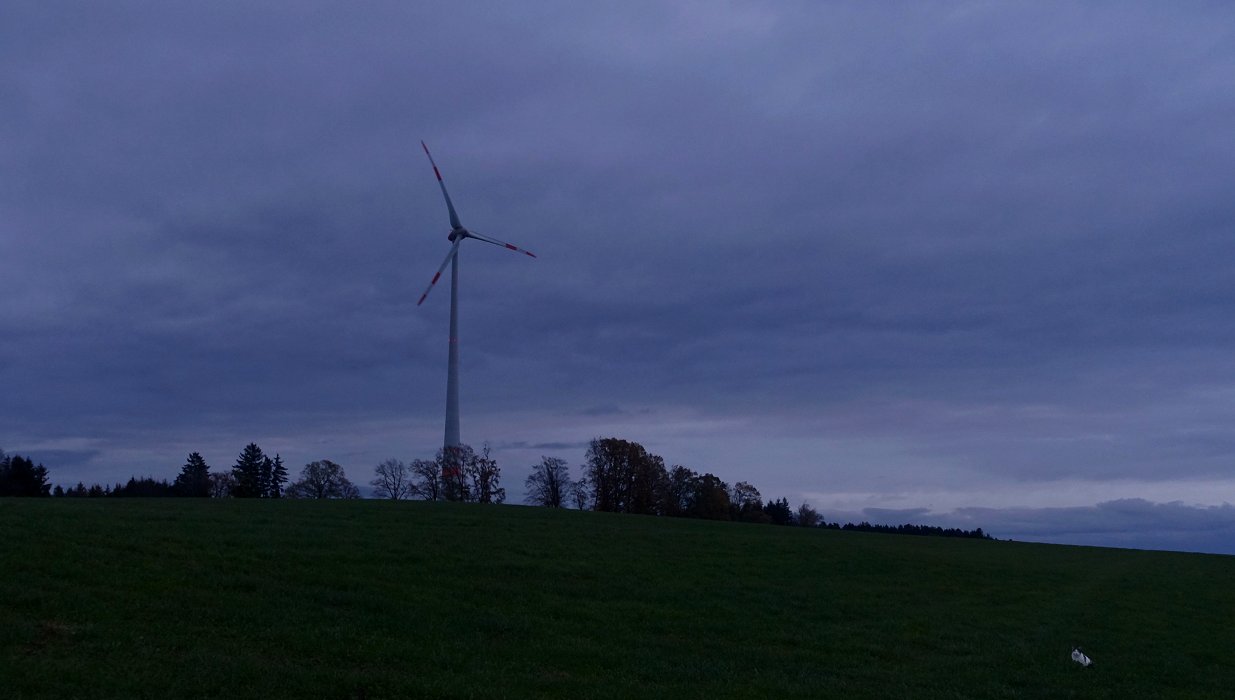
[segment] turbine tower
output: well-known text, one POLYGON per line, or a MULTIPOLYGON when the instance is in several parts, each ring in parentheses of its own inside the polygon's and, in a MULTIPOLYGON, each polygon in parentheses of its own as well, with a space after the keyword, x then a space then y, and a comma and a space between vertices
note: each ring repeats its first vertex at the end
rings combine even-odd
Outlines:
POLYGON ((480 235, 463 227, 457 214, 440 173, 427 146, 422 140, 422 146, 432 166, 447 206, 451 228, 448 238, 452 245, 445 259, 433 277, 428 287, 418 301, 418 306, 422 304, 439 279, 447 264, 451 264, 451 286, 447 394, 445 428, 443 449, 446 454, 460 447, 459 390, 458 294, 459 274, 459 250, 463 240, 470 238, 499 246, 535 258, 534 254, 511 244, 480 235))

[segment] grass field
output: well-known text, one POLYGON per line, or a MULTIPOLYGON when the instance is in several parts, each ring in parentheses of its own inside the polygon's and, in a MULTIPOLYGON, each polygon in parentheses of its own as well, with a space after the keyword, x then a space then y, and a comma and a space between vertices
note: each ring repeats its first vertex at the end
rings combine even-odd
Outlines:
POLYGON ((1230 698, 1235 689, 1235 557, 881 535, 536 509, 432 503, 104 499, 3 499, 0 507, 0 698, 54 698, 761 697, 911 698, 938 697, 1230 698), (1081 644, 1097 664, 1084 670, 1068 658, 1072 643, 1081 644))

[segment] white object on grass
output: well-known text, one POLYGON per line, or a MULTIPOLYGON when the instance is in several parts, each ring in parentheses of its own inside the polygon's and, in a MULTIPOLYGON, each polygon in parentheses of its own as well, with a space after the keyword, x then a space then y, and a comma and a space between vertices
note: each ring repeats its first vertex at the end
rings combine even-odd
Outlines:
POLYGON ((1078 648, 1074 648, 1071 654, 1071 659, 1085 667, 1088 667, 1092 665, 1093 661, 1078 648))

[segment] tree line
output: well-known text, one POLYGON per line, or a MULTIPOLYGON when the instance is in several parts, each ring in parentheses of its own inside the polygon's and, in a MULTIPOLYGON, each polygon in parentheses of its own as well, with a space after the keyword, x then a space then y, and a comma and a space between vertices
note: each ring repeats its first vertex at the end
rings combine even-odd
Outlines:
MULTIPOLYGON (((525 503, 538 506, 650 515, 905 534, 989 538, 980 528, 973 531, 914 525, 880 526, 867 523, 828 523, 818 511, 803 501, 795 510, 787 498, 765 500, 757 487, 743 480, 731 485, 711 473, 701 473, 681 465, 666 468, 664 460, 638 443, 616 438, 596 438, 590 442, 579 477, 574 478, 566 460, 544 456, 525 479, 525 503)), ((397 459, 387 459, 375 468, 375 477, 371 482, 375 497, 388 499, 459 500, 502 503, 505 489, 489 490, 485 484, 496 484, 500 471, 490 458, 487 446, 480 456, 465 446, 455 454, 440 450, 434 460, 413 460, 409 465, 397 459)))
POLYGON ((546 457, 534 467, 525 482, 527 503, 548 507, 572 507, 608 512, 815 527, 823 523, 823 517, 806 502, 793 509, 787 498, 764 500, 758 488, 746 481, 739 481, 731 486, 713 473, 701 473, 682 465, 666 466, 662 457, 648 452, 640 443, 614 438, 597 438, 590 442, 579 478, 572 478, 566 462, 560 458, 546 457))
POLYGON ((111 497, 314 498, 360 498, 359 489, 348 479, 342 467, 328 460, 310 462, 302 469, 299 479, 289 484, 288 470, 279 453, 270 458, 256 443, 250 443, 243 449, 230 469, 213 471, 198 451, 190 453, 173 482, 146 477, 131 477, 127 483, 110 485, 93 484, 88 486, 81 482, 67 488, 49 485, 47 469, 40 464, 36 466, 27 458, 6 455, 0 449, 0 496, 111 497))
POLYGON ((937 526, 927 526, 907 524, 894 526, 882 525, 874 525, 864 521, 858 524, 848 523, 842 526, 838 523, 828 523, 827 528, 854 531, 925 536, 934 536, 968 538, 991 539, 989 535, 985 534, 980 526, 972 531, 956 528, 944 528, 937 526))
MULTIPOLYGON (((611 512, 872 532, 953 537, 990 538, 979 528, 972 530, 907 524, 895 526, 829 522, 805 501, 794 509, 787 498, 765 500, 757 487, 743 480, 730 485, 712 473, 701 473, 681 465, 666 467, 664 459, 635 442, 611 437, 591 440, 577 478, 564 459, 545 456, 531 471, 524 483, 526 503, 537 506, 611 512)), ((279 455, 267 456, 255 442, 247 444, 229 470, 213 471, 197 451, 190 454, 174 481, 132 477, 127 483, 108 486, 78 484, 68 489, 49 486, 47 469, 25 457, 0 455, 0 496, 127 497, 192 497, 353 499, 362 497, 341 466, 326 459, 305 464, 299 479, 288 484, 288 471, 279 455)), ((377 464, 370 485, 376 498, 399 500, 411 499, 501 504, 507 493, 501 485, 501 470, 486 444, 480 452, 464 445, 438 451, 433 460, 415 459, 408 463, 392 458, 377 464)))
POLYGON ((33 497, 46 496, 50 495, 50 485, 48 481, 48 470, 40 463, 36 464, 27 457, 16 455, 10 456, 0 449, 0 496, 33 497))
POLYGON ((664 460, 637 443, 616 438, 597 438, 590 442, 580 478, 572 480, 566 463, 561 459, 544 457, 525 481, 528 502, 550 507, 560 507, 572 501, 576 508, 673 517, 682 517, 875 532, 958 537, 989 538, 980 528, 970 531, 917 525, 883 526, 828 523, 817 510, 804 502, 794 509, 786 498, 764 500, 759 490, 749 482, 739 481, 731 486, 712 473, 700 473, 681 465, 666 468, 664 460))
POLYGON ((486 444, 478 454, 469 444, 440 450, 432 460, 415 459, 408 463, 393 458, 385 460, 375 468, 375 477, 370 483, 377 498, 395 500, 416 499, 434 501, 451 501, 499 504, 505 502, 506 492, 500 484, 501 470, 486 444))

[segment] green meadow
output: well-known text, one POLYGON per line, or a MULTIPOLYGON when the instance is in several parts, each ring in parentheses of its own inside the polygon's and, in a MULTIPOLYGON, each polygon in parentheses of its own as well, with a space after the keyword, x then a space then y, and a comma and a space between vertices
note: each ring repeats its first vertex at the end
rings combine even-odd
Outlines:
POLYGON ((872 534, 516 507, 414 502, 151 499, 0 499, 0 698, 816 698, 1230 698, 1235 690, 1235 557, 872 534), (1088 670, 1069 660, 1076 643, 1096 661, 1088 670))

